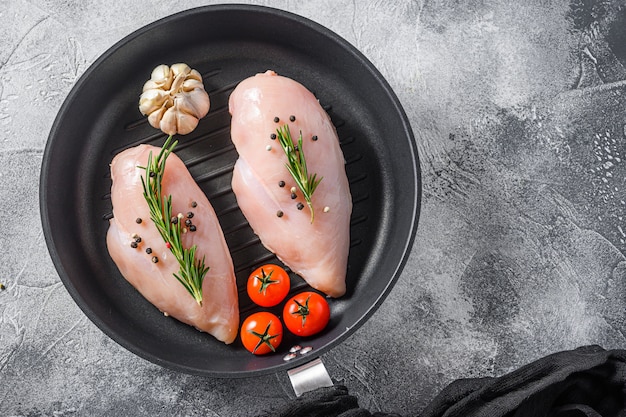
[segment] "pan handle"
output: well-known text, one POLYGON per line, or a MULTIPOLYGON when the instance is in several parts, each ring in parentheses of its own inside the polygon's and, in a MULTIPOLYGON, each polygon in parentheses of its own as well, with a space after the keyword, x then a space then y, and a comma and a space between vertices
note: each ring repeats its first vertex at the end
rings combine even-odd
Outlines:
POLYGON ((325 367, 320 358, 316 358, 310 362, 293 369, 288 370, 288 375, 295 393, 298 397, 307 392, 322 387, 330 387, 334 385, 325 367))

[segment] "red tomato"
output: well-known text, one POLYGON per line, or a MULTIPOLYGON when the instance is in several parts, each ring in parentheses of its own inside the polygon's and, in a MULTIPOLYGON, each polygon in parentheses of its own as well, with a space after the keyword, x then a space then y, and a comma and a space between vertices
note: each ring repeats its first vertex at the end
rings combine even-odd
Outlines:
POLYGON ((282 340, 283 328, 280 319, 272 313, 266 312, 258 312, 252 314, 243 321, 240 334, 244 347, 249 351, 257 355, 261 355, 273 352, 280 344, 282 340))
POLYGON ((286 327, 293 333, 300 336, 309 336, 317 333, 324 329, 329 321, 330 315, 329 305, 324 297, 316 292, 308 291, 296 295, 288 300, 285 305, 283 312, 283 319, 286 327))
POLYGON ((252 301, 258 305, 264 307, 271 307, 277 305, 285 298, 289 291, 290 287, 290 278, 286 271, 278 265, 267 264, 258 268, 250 274, 247 284, 247 292, 252 301))

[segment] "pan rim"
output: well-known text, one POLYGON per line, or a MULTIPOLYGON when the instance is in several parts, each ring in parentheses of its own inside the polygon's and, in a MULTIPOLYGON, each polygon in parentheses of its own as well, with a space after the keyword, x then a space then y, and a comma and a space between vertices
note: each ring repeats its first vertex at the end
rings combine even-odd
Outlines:
POLYGON ((161 366, 190 374, 226 378, 239 378, 269 374, 296 367, 322 355, 341 343, 352 334, 371 317, 386 298, 400 276, 409 257, 416 236, 421 206, 421 174, 417 147, 408 118, 397 96, 383 76, 366 57, 351 44, 331 30, 305 17, 282 10, 265 6, 235 4, 230 6, 221 4, 198 7, 179 12, 159 19, 134 31, 117 42, 96 59, 85 71, 76 82, 65 99, 54 121, 45 146, 39 182, 40 212, 45 241, 53 263, 61 280, 72 298, 83 312, 100 330, 117 343, 136 355, 161 366), (260 369, 222 372, 211 371, 189 367, 173 361, 163 359, 134 345, 116 330, 104 322, 86 301, 70 281, 66 261, 60 255, 52 232, 50 212, 48 204, 50 191, 45 173, 49 171, 51 163, 49 155, 55 147, 64 117, 76 99, 83 86, 102 63, 131 41, 156 28, 174 21, 198 14, 220 12, 253 12, 270 13, 308 27, 336 43, 344 50, 350 53, 369 74, 379 83, 403 124, 402 129, 407 135, 412 169, 416 176, 412 192, 414 197, 411 202, 410 231, 402 247, 403 252, 395 269, 391 273, 384 288, 365 312, 352 326, 328 343, 304 357, 288 362, 260 369))

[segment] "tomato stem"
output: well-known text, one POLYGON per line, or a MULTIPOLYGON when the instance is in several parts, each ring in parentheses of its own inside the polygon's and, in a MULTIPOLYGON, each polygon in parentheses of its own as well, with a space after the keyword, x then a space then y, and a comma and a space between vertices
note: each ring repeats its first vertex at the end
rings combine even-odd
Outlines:
POLYGON ((309 305, 310 296, 308 296, 303 306, 301 303, 294 299, 293 301, 297 304, 298 308, 298 310, 294 312, 292 312, 292 314, 301 316, 301 324, 303 328, 304 328, 307 316, 308 316, 310 312, 308 304, 309 305))
POLYGON ((261 293, 265 294, 267 289, 269 285, 279 283, 279 281, 277 280, 272 280, 271 278, 273 274, 273 270, 269 271, 271 272, 267 276, 263 268, 261 268, 261 271, 262 275, 260 278, 257 274, 255 277, 257 279, 261 282, 261 286, 259 289, 259 293, 261 293))
POLYGON ((265 330, 263 334, 261 334, 253 330, 249 330, 247 331, 260 339, 257 344, 251 353, 256 353, 257 349, 264 344, 265 344, 270 348, 272 352, 275 352, 275 348, 270 342, 270 340, 275 338, 279 336, 279 334, 273 335, 269 335, 269 331, 272 321, 269 321, 265 330))

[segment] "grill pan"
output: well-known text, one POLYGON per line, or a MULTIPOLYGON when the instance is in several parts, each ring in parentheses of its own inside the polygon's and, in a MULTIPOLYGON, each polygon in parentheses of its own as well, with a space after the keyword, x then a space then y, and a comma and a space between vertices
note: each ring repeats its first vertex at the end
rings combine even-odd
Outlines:
MULTIPOLYGON (((193 9, 164 18, 134 32, 106 51, 78 80, 59 111, 45 148, 40 180, 40 201, 43 230, 51 257, 65 287, 85 314, 107 335, 134 354, 160 365, 186 373, 218 377, 248 377, 292 368, 316 358, 352 334, 379 307, 397 279, 409 253, 417 227, 421 193, 419 162, 411 128, 399 101, 384 78, 362 54, 335 33, 303 17, 268 7, 236 5, 219 5, 193 9), (166 136, 152 128, 138 110, 138 97, 154 66, 183 62, 200 71, 211 100, 211 110, 192 134, 180 137, 176 151, 215 208, 232 255, 239 289, 241 320, 258 309, 248 298, 244 286, 249 273, 263 262, 280 262, 261 245, 237 206, 230 184, 237 155, 229 135, 228 97, 239 81, 268 69, 301 82, 316 95, 337 127, 353 200, 346 296, 330 300, 331 322, 321 334, 305 339, 286 334, 276 355, 254 356, 244 349, 239 338, 230 346, 162 314, 124 280, 107 252, 105 238, 111 213, 109 164, 116 153, 143 142, 161 146, 166 136), (288 361, 284 359, 291 345, 311 346, 312 351, 288 361)), ((292 294, 308 288, 303 280, 292 274, 292 294)), ((280 315, 280 307, 270 310, 280 315)))

